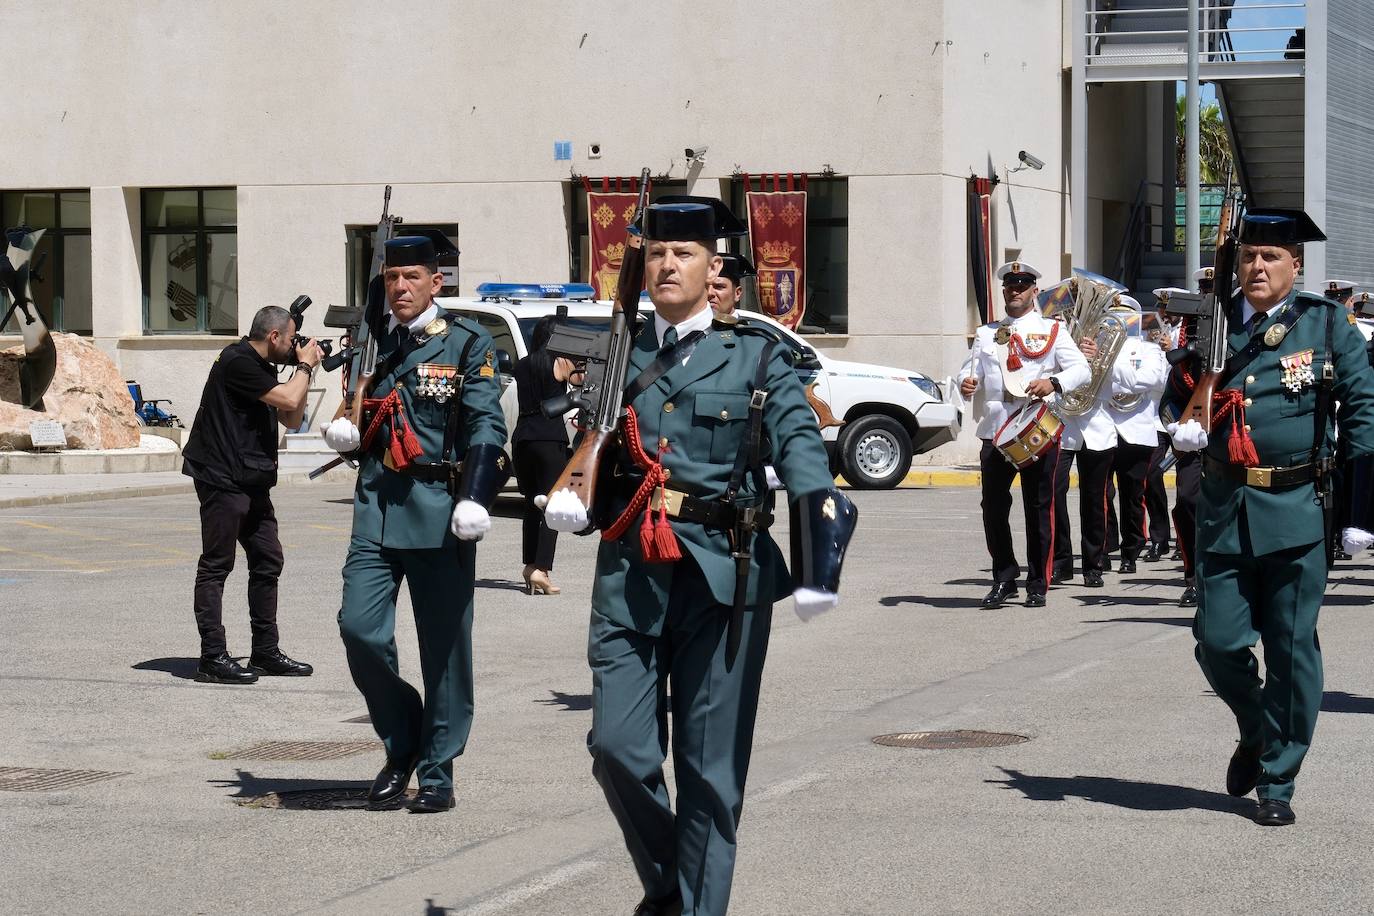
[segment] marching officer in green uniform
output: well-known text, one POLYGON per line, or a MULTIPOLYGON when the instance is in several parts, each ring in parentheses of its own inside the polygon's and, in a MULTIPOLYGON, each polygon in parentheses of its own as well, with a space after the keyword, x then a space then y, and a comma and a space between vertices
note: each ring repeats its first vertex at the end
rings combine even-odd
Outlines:
MULTIPOLYGON (((645 894, 635 914, 725 914, 730 896, 737 837, 773 604, 791 592, 804 619, 836 605, 841 560, 857 517, 851 502, 834 488, 819 429, 797 377, 770 336, 754 328, 714 320, 706 290, 722 267, 714 240, 746 231, 725 205, 709 198, 679 198, 647 207, 643 220, 647 288, 656 312, 634 338, 621 452, 598 479, 612 491, 610 517, 617 520, 602 533, 593 592, 588 655, 593 674, 593 725, 588 741, 596 777, 622 830, 645 894), (773 463, 790 499, 791 574, 768 531, 774 499, 763 479, 764 462, 773 463), (673 809, 662 767, 669 745, 670 721, 677 790, 673 809), (650 489, 647 510, 636 499, 650 489)), ((587 527, 586 510, 572 490, 560 490, 549 498, 545 515, 552 528, 575 532, 587 527)))
POLYGON ((390 807, 403 796, 413 772, 418 774, 419 791, 408 807, 419 814, 453 808, 452 760, 464 751, 473 715, 472 628, 475 544, 491 527, 488 509, 509 473, 496 355, 491 338, 476 325, 445 312, 432 301, 444 284, 437 260, 458 252, 441 233, 397 237, 386 242, 383 278, 390 332, 380 338, 376 379, 365 401, 362 430, 346 417, 337 418, 323 433, 328 445, 359 460, 352 535, 343 571, 343 593, 339 624, 350 669, 386 751, 386 762, 368 794, 372 807, 390 807), (403 578, 408 581, 419 643, 424 698, 400 675, 394 634, 396 601, 403 578))
MULTIPOLYGON (((1257 789, 1256 823, 1266 826, 1292 825, 1294 781, 1312 738, 1322 695, 1322 666, 1316 626, 1330 562, 1330 471, 1333 454, 1332 418, 1338 414, 1341 433, 1351 456, 1374 452, 1374 380, 1361 337, 1344 308, 1322 296, 1292 290, 1305 243, 1326 238, 1302 210, 1253 210, 1240 223, 1237 274, 1241 291, 1228 308, 1228 358, 1212 404, 1213 427, 1209 436, 1195 420, 1169 426, 1176 448, 1203 451, 1203 476, 1197 512, 1196 571, 1199 603, 1194 625, 1197 659, 1209 683, 1236 716, 1240 736, 1226 775, 1227 792, 1238 797, 1257 789), (1262 640, 1267 677, 1261 681, 1252 647, 1262 640)), ((1187 361, 1173 370, 1188 376, 1187 361)), ((1231 278, 1216 277, 1222 291, 1231 278)))

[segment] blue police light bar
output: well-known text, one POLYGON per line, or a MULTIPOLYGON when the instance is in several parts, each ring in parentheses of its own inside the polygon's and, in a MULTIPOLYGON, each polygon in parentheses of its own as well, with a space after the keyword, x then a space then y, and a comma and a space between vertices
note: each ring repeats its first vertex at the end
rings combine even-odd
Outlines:
POLYGON ((494 299, 589 299, 595 298, 595 290, 591 285, 580 283, 504 283, 489 282, 478 285, 477 290, 478 297, 494 299))

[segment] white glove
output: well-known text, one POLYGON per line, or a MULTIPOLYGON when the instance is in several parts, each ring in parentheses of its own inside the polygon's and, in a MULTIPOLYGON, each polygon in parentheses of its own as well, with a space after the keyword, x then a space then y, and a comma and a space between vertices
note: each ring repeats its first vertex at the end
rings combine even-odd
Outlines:
POLYGON ((807 587, 799 587, 793 593, 795 612, 800 619, 807 621, 837 606, 838 602, 838 593, 807 587))
POLYGON ((1202 450, 1208 445, 1208 436, 1206 432, 1198 421, 1190 419, 1182 424, 1172 423, 1168 424, 1167 431, 1171 437, 1174 447, 1181 452, 1190 452, 1202 450))
POLYGON ((545 520, 550 529, 562 532, 580 532, 588 527, 588 514, 579 497, 570 488, 562 488, 548 498, 544 507, 545 520))
POLYGON ((326 426, 322 426, 320 432, 326 444, 331 448, 342 453, 350 452, 356 450, 360 444, 360 432, 350 419, 343 417, 339 417, 326 426))
POLYGON ((458 539, 466 541, 480 540, 491 528, 491 521, 488 511, 480 504, 472 500, 464 500, 457 503, 451 516, 450 529, 458 539))
POLYGON ((774 490, 783 489, 783 484, 777 474, 773 465, 765 465, 764 470, 767 485, 770 490, 774 490))
POLYGON ((1374 534, 1359 528, 1348 527, 1342 530, 1342 546, 1345 552, 1353 556, 1374 545, 1374 534))

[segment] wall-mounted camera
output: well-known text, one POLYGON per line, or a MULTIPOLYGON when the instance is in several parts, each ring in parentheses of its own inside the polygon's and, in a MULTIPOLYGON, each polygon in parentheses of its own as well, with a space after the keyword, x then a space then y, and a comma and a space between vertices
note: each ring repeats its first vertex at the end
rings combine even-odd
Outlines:
POLYGON ((1044 161, 1024 150, 1018 151, 1018 159, 1027 167, 1037 170, 1042 169, 1045 165, 1044 161))
POLYGON ((704 163, 708 147, 705 144, 697 147, 689 147, 684 149, 684 156, 689 162, 700 163, 704 163))
POLYGON ((600 143, 592 142, 588 147, 588 153, 587 155, 589 159, 597 159, 601 158, 602 152, 602 148, 600 143))

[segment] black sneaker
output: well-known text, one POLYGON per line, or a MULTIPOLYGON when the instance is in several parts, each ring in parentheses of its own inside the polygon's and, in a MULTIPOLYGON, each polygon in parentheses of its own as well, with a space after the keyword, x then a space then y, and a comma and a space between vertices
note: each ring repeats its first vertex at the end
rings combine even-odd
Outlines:
POLYGON ((201 682, 225 684, 250 684, 258 681, 258 674, 241 666, 224 651, 216 656, 201 658, 197 672, 196 680, 201 682))
POLYGON ((314 669, 311 665, 291 659, 278 649, 252 654, 249 660, 250 669, 260 674, 276 676, 293 676, 302 677, 311 675, 314 669))

